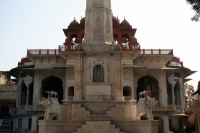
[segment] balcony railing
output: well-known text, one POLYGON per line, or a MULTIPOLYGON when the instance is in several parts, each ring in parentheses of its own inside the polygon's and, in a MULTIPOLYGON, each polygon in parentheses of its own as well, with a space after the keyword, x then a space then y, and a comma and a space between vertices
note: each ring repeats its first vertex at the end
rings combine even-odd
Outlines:
POLYGON ((25 110, 25 106, 23 105, 22 104, 19 108, 19 110, 25 110))
POLYGON ((71 45, 66 46, 68 45, 60 45, 59 48, 59 52, 73 51, 75 51, 75 49, 76 45, 73 44, 71 45))
POLYGON ((44 110, 44 107, 43 106, 35 105, 26 105, 25 108, 26 111, 39 111, 44 110))
POLYGON ((59 53, 58 54, 58 49, 28 49, 27 51, 27 55, 58 55, 59 53))
POLYGON ((140 54, 143 55, 173 55, 173 49, 141 49, 140 54))
POLYGON ((176 110, 182 110, 181 105, 176 105, 176 110))
POLYGON ((166 105, 168 106, 154 106, 153 109, 155 111, 159 110, 157 111, 162 110, 175 110, 175 106, 171 105, 166 105))
POLYGON ((123 51, 133 51, 131 50, 136 51, 140 51, 140 45, 130 45, 127 43, 122 43, 121 46, 123 51))
POLYGON ((132 97, 130 96, 124 96, 124 100, 131 100, 132 97))

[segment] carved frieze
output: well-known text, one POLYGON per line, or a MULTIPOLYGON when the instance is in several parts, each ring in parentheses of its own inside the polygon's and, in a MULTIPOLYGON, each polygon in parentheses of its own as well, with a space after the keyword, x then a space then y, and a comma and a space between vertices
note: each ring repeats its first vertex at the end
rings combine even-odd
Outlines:
POLYGON ((86 26, 86 33, 90 33, 91 31, 91 24, 90 15, 87 19, 86 26))
POLYGON ((15 84, 8 84, 4 85, 0 85, 0 91, 17 91, 17 85, 15 84))
POLYGON ((88 48, 88 52, 109 52, 109 46, 107 45, 89 45, 88 48))
POLYGON ((91 35, 90 34, 86 34, 84 37, 85 42, 87 42, 91 40, 91 35))
POLYGON ((95 6, 101 6, 102 5, 102 1, 96 0, 95 0, 94 5, 95 6))
POLYGON ((105 9, 101 7, 97 7, 93 9, 96 13, 102 13, 105 9))
POLYGON ((103 34, 94 34, 93 37, 93 41, 96 42, 102 42, 106 39, 105 38, 103 34))
POLYGON ((99 14, 98 14, 95 21, 94 32, 97 33, 102 33, 103 32, 102 21, 99 14))
POLYGON ((126 80, 131 80, 131 72, 129 71, 123 71, 123 79, 126 80))
POLYGON ((67 74, 67 80, 74 80, 74 71, 68 71, 67 74))
POLYGON ((113 36, 111 35, 106 35, 106 42, 113 42, 113 36))
MULTIPOLYGON (((111 23, 110 25, 109 15, 107 15, 106 22, 106 33, 109 33, 110 35, 111 31, 111 23)), ((106 38, 107 38, 107 37, 106 36, 106 38)))

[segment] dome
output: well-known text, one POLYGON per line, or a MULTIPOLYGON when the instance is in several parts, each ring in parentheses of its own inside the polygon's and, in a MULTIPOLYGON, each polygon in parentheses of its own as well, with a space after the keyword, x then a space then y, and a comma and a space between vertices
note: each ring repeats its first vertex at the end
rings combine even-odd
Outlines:
POLYGON ((113 16, 112 18, 114 23, 115 22, 119 24, 119 19, 117 17, 113 16))
POLYGON ((125 19, 121 22, 121 24, 119 25, 124 26, 131 26, 129 22, 125 19))
POLYGON ((79 24, 75 19, 70 23, 69 27, 78 27, 79 25, 79 24))
POLYGON ((179 57, 175 57, 171 58, 172 59, 168 62, 168 66, 172 66, 181 67, 182 66, 182 62, 181 62, 179 57))
POLYGON ((80 24, 84 22, 85 22, 85 18, 86 17, 82 18, 81 17, 80 24))
POLYGON ((132 42, 135 44, 139 44, 137 40, 137 38, 133 37, 132 38, 132 42))

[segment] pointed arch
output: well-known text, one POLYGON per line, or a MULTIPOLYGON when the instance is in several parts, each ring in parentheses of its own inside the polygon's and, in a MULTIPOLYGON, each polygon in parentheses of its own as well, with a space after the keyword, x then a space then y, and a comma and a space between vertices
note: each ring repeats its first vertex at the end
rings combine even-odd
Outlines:
POLYGON ((102 65, 95 65, 93 69, 93 82, 104 82, 104 69, 102 65))
POLYGON ((158 101, 159 99, 159 95, 158 93, 159 89, 159 85, 158 81, 155 77, 147 75, 142 77, 138 80, 137 85, 137 100, 139 100, 139 93, 144 91, 148 91, 148 96, 152 98, 155 97, 158 101))
POLYGON ((128 86, 124 86, 123 89, 123 96, 131 96, 132 94, 131 89, 132 88, 128 86))
POLYGON ((22 81, 21 86, 21 92, 20 105, 24 106, 25 104, 26 106, 26 102, 27 98, 26 100, 27 96, 27 88, 24 82, 25 81, 22 81))
POLYGON ((68 96, 69 96, 73 97, 74 95, 74 86, 72 86, 68 88, 68 96))
POLYGON ((42 93, 42 97, 43 97, 47 98, 48 96, 45 91, 52 91, 57 92, 58 96, 58 100, 61 105, 62 101, 60 100, 63 100, 63 91, 62 82, 60 78, 53 76, 51 76, 46 78, 42 81, 42 85, 41 89, 42 93))

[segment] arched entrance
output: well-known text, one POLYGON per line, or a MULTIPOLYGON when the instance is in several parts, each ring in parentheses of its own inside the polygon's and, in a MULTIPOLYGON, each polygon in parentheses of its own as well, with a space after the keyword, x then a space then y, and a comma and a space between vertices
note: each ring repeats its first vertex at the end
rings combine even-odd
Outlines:
POLYGON ((74 94, 74 86, 72 86, 68 88, 68 92, 69 100, 73 100, 74 94))
POLYGON ((25 106, 26 102, 27 98, 26 100, 27 96, 27 88, 24 82, 22 80, 21 89, 21 96, 20 105, 25 106))
POLYGON ((145 91, 149 92, 148 93, 148 96, 152 98, 155 97, 158 101, 159 99, 158 100, 159 96, 158 92, 159 88, 159 84, 158 81, 155 77, 147 75, 147 76, 142 77, 138 80, 137 85, 137 100, 139 100, 139 93, 145 91))
POLYGON ((130 100, 131 98, 132 92, 131 91, 131 87, 127 86, 124 86, 123 89, 123 95, 125 99, 126 100, 130 100))
POLYGON ((9 107, 7 105, 3 105, 1 108, 0 113, 0 118, 8 118, 10 116, 9 113, 9 107))
POLYGON ((46 92, 44 91, 52 91, 57 92, 58 96, 58 100, 61 105, 62 101, 60 100, 63 100, 63 91, 62 82, 60 78, 53 76, 51 76, 46 78, 42 81, 42 88, 41 86, 42 93, 42 97, 43 97, 47 98, 48 96, 46 92))

